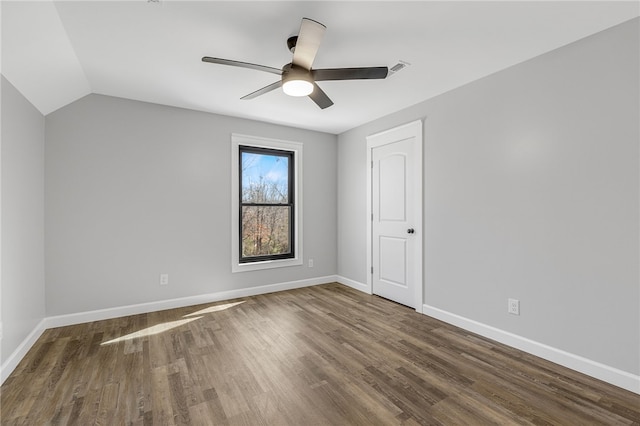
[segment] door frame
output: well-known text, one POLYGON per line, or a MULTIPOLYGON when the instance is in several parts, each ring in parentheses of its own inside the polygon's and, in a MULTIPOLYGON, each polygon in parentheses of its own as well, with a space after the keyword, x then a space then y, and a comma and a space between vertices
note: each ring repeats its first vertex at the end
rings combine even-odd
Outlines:
POLYGON ((399 139, 406 138, 414 138, 414 162, 415 192, 414 201, 415 233, 412 238, 416 239, 412 271, 408 271, 412 276, 415 284, 414 305, 417 312, 422 313, 424 301, 423 264, 424 225, 423 214, 423 120, 418 120, 367 136, 367 214, 366 218, 367 224, 367 284, 369 294, 373 294, 373 208, 373 184, 372 180, 373 168, 373 149, 386 144, 379 137, 397 131, 399 139))

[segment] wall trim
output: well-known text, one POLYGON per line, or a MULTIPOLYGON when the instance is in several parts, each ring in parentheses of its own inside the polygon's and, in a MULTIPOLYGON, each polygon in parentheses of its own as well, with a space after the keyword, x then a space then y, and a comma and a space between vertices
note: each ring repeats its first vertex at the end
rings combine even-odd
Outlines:
POLYGON ((4 382, 15 369, 27 353, 46 329, 84 323, 164 310, 251 296, 329 283, 338 281, 334 274, 329 276, 319 277, 274 284, 246 288, 165 300, 83 312, 46 317, 40 321, 32 331, 0 367, 0 385, 4 382))
POLYGON ((263 294, 282 291, 328 283, 337 281, 334 275, 307 279, 232 290, 158 301, 112 308, 56 316, 45 318, 46 328, 52 328, 126 316, 158 311, 226 300, 263 294))
POLYGON ((640 376, 629 373, 615 368, 551 346, 472 320, 429 305, 424 304, 423 313, 445 322, 499 342, 571 369, 640 395, 640 376))
POLYGON ((0 385, 4 382, 15 369, 27 353, 44 332, 46 328, 45 323, 45 319, 42 319, 5 361, 0 367, 0 385))
POLYGON ((368 294, 372 294, 371 291, 370 287, 366 284, 338 275, 337 277, 336 275, 336 281, 341 284, 345 285, 359 291, 361 291, 368 294))

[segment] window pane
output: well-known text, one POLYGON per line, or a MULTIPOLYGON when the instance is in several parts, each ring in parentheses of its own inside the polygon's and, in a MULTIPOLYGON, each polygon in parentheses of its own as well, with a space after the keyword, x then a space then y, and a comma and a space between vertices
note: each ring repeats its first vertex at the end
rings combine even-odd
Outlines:
POLYGON ((290 220, 290 206, 242 206, 242 257, 262 256, 288 254, 291 250, 289 242, 290 220))
POLYGON ((263 203, 284 204, 289 203, 288 195, 289 161, 289 157, 270 154, 263 154, 251 152, 241 152, 242 203, 263 203))

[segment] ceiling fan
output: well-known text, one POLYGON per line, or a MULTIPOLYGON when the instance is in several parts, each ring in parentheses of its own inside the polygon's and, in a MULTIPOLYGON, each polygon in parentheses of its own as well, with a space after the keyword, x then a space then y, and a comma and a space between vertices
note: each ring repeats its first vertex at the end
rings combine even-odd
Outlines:
POLYGON ((262 65, 206 56, 202 58, 203 62, 227 65, 263 71, 282 76, 280 80, 253 92, 241 98, 242 100, 252 99, 281 87, 285 93, 291 96, 309 96, 322 110, 334 104, 323 90, 315 83, 318 81, 339 80, 376 79, 385 79, 388 73, 388 67, 330 68, 332 69, 312 69, 312 65, 326 29, 324 25, 311 19, 303 18, 298 36, 293 36, 287 39, 288 48, 293 54, 292 62, 285 65, 280 69, 262 65))

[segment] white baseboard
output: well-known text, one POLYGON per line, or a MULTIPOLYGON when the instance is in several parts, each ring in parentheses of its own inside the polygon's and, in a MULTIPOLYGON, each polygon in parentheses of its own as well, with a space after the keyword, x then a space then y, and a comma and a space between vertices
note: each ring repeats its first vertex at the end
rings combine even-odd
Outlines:
POLYGON ((327 283, 336 282, 338 278, 334 275, 274 284, 219 292, 201 295, 165 300, 105 309, 47 317, 42 320, 0 367, 0 385, 6 380, 29 350, 46 329, 133 315, 220 301, 269 293, 300 288, 327 283))
POLYGON ((506 331, 467 318, 424 304, 423 313, 440 320, 515 348, 563 366, 601 380, 640 395, 640 376, 629 373, 589 359, 528 339, 506 331))
POLYGON ((361 283, 357 281, 341 276, 338 275, 335 280, 339 283, 360 291, 364 292, 371 295, 371 291, 368 285, 366 284, 361 283))
POLYGON ((4 382, 15 369, 30 349, 40 337, 45 330, 45 319, 42 319, 17 348, 11 354, 0 367, 0 385, 4 382))
POLYGON ((158 311, 226 300, 263 294, 287 290, 328 283, 336 281, 336 276, 327 276, 267 285, 219 292, 173 299, 138 304, 71 314, 62 315, 45 318, 45 328, 52 328, 120 317, 158 311))

